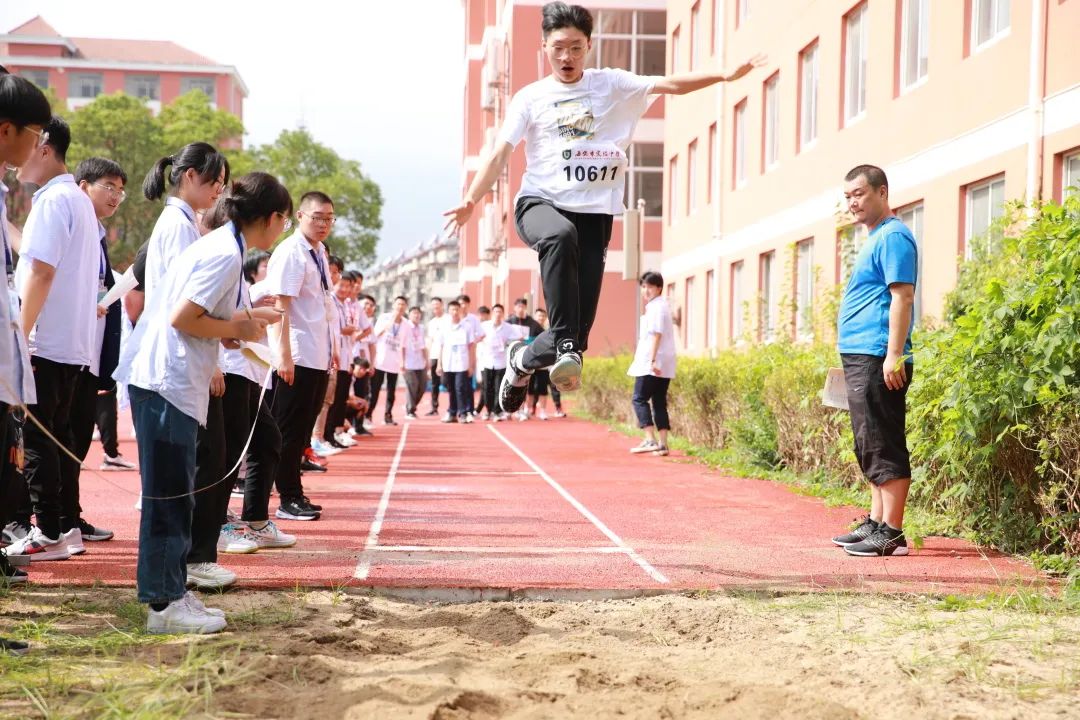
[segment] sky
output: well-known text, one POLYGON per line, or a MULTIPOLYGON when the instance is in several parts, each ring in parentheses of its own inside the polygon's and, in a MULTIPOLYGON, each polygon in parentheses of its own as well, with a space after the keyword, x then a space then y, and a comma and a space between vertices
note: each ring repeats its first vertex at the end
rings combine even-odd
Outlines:
POLYGON ((441 212, 457 204, 460 196, 464 54, 463 10, 460 0, 322 0, 305 9, 307 3, 264 0, 258 2, 191 0, 177 2, 54 0, 3 0, 0 4, 0 32, 6 32, 38 14, 67 36, 170 40, 223 64, 236 66, 250 91, 244 107, 245 145, 271 142, 281 130, 305 125, 316 139, 342 155, 360 162, 365 172, 381 186, 384 200, 378 256, 384 258, 411 247, 442 230, 441 212))

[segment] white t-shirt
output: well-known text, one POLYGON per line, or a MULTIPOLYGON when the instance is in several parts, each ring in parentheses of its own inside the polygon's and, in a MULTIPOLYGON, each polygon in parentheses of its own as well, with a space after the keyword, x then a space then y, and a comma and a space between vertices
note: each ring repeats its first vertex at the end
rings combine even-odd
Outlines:
POLYGON ((620 214, 623 210, 624 183, 628 164, 626 152, 638 121, 647 108, 647 97, 659 78, 636 75, 621 69, 585 69, 582 79, 573 84, 565 84, 550 75, 521 89, 511 100, 498 139, 514 147, 526 140, 526 168, 518 197, 540 197, 565 210, 587 213, 620 214))
POLYGON ((29 338, 29 354, 59 363, 89 367, 100 358, 100 347, 95 344, 97 328, 97 301, 103 261, 100 249, 100 225, 89 197, 75 183, 72 174, 62 174, 49 181, 33 195, 33 204, 23 231, 20 262, 16 270, 15 280, 21 297, 25 298, 25 284, 31 273, 31 259, 53 265, 55 273, 50 290, 29 338))
POLYGON ((358 321, 355 315, 356 308, 338 298, 335 293, 334 302, 337 323, 335 327, 334 336, 336 340, 336 349, 339 371, 348 371, 352 361, 353 336, 346 336, 341 333, 345 328, 351 325, 356 326, 358 321))
MULTIPOLYGON (((260 386, 266 378, 265 366, 257 365, 247 358, 240 349, 224 349, 221 366, 224 373, 243 377, 260 386)), ((246 281, 242 281, 243 287, 241 294, 241 306, 250 310, 253 306, 251 300, 250 288, 246 281)))
POLYGON ((674 378, 676 368, 676 356, 673 325, 670 307, 666 298, 661 295, 647 303, 640 324, 638 342, 633 362, 628 370, 627 374, 635 377, 653 375, 652 350, 653 336, 658 334, 661 338, 655 361, 661 368, 660 378, 674 378))
POLYGON ((0 322, 7 321, 0 330, 0 375, 6 382, 0 384, 0 402, 11 404, 35 404, 37 400, 35 384, 29 357, 29 352, 21 326, 21 306, 14 279, 14 255, 8 237, 6 204, 7 186, 0 182, 0 242, 5 262, 6 286, 0 294, 0 322))
MULTIPOLYGON (((509 343, 520 338, 522 328, 503 322, 496 327, 493 320, 482 322, 484 337, 478 345, 478 353, 477 362, 481 369, 490 369, 501 370, 506 368, 506 348, 509 343)), ((525 332, 528 333, 528 328, 524 328, 525 332)))
POLYGON ((171 196, 166 199, 166 204, 154 227, 147 246, 144 282, 143 286, 148 304, 155 287, 162 282, 172 262, 188 247, 201 238, 194 210, 183 200, 178 197, 171 196))
POLYGON ((455 325, 448 317, 442 324, 439 335, 440 355, 440 372, 468 372, 470 363, 469 346, 476 340, 471 324, 463 320, 455 325))
POLYGON ((405 370, 415 371, 424 370, 428 367, 424 352, 426 348, 425 331, 423 323, 414 324, 410 321, 405 321, 406 331, 404 344, 405 352, 405 370))
POLYGON ((401 373, 403 346, 406 333, 407 321, 403 319, 395 323, 393 313, 383 313, 377 320, 372 336, 375 337, 375 369, 384 372, 396 374, 401 373))
POLYGON ((435 318, 434 316, 426 323, 425 330, 425 339, 430 359, 434 361, 438 352, 439 339, 442 326, 444 322, 448 320, 448 315, 444 314, 435 318))
MULTIPOLYGON (((354 341, 352 348, 352 353, 354 357, 367 359, 370 363, 372 359, 370 349, 372 334, 370 333, 363 339, 358 339, 354 341)), ((373 327, 372 319, 367 315, 362 306, 357 303, 357 312, 358 330, 356 335, 357 339, 366 330, 373 327)))
POLYGON ((288 316, 292 358, 295 365, 320 370, 329 370, 331 363, 331 351, 336 352, 330 331, 332 323, 337 323, 329 279, 329 268, 325 248, 320 242, 316 250, 300 231, 285 239, 275 250, 268 262, 265 283, 269 294, 292 297, 288 316))
POLYGON ((182 412, 205 426, 209 399, 209 381, 218 364, 220 342, 218 338, 202 338, 185 334, 172 327, 170 317, 177 304, 186 300, 199 305, 213 318, 228 320, 243 305, 242 284, 243 242, 238 243, 232 222, 228 223, 192 245, 174 260, 158 291, 149 300, 148 306, 124 348, 114 378, 119 383, 125 383, 156 392, 182 412))

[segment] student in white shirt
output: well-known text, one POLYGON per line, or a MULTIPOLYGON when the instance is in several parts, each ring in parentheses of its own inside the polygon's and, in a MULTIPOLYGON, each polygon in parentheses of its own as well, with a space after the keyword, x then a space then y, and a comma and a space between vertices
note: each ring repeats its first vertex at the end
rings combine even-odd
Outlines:
MULTIPOLYGON (((64 161, 71 139, 67 123, 55 116, 46 127, 47 142, 35 150, 19 170, 19 181, 39 185, 24 229, 15 281, 21 297, 21 326, 27 334, 37 398, 28 408, 60 443, 69 449, 74 443, 70 417, 81 368, 97 364, 97 309, 102 267, 100 226, 90 199, 76 184, 64 161)), ((61 455, 54 442, 33 423, 25 423, 25 475, 37 524, 24 539, 8 548, 7 555, 26 554, 33 560, 66 560, 71 554, 64 537, 78 520, 64 516, 61 455)))
POLYGON ((274 381, 274 414, 282 433, 282 452, 276 482, 280 502, 276 517, 291 520, 317 520, 322 509, 306 498, 301 478, 301 465, 310 441, 311 432, 323 403, 335 348, 331 332, 331 322, 335 322, 328 258, 324 244, 335 222, 334 205, 331 198, 322 192, 312 191, 302 195, 298 212, 299 230, 277 245, 269 261, 266 282, 269 293, 277 296, 278 308, 284 311, 284 322, 275 331, 281 364, 274 381))
POLYGON ((478 347, 478 361, 483 373, 483 387, 485 395, 484 403, 490 413, 489 418, 499 422, 507 417, 496 404, 496 390, 500 386, 506 365, 506 347, 512 342, 520 338, 521 334, 517 326, 504 322, 505 312, 504 306, 497 303, 491 307, 491 319, 481 324, 484 336, 478 347))
POLYGON ((668 388, 676 370, 676 356, 672 315, 667 299, 663 295, 664 281, 661 273, 650 271, 641 275, 640 290, 646 307, 639 325, 639 337, 634 359, 627 374, 635 378, 633 406, 640 428, 644 430, 645 437, 641 444, 631 449, 632 454, 649 453, 662 456, 668 454, 667 439, 670 424, 667 407, 668 388))
MULTIPOLYGON (((36 394, 25 335, 21 329, 20 304, 14 281, 14 250, 6 210, 7 186, 0 182, 0 243, 5 263, 6 287, 0 291, 0 370, 4 382, 0 384, 0 498, 11 498, 15 505, 21 500, 28 502, 26 487, 12 459, 18 427, 9 407, 36 402, 36 394)), ((52 115, 48 100, 39 88, 25 78, 11 75, 0 67, 0 134, 0 179, 9 167, 21 167, 40 145, 45 126, 49 124, 52 115)), ((0 582, 19 583, 27 581, 27 573, 11 566, 5 555, 0 554, 0 582)), ((0 502, 0 528, 6 529, 14 509, 6 502, 0 502)), ((25 644, 0 638, 0 650, 25 648, 25 644)))
POLYGON ((449 405, 448 412, 441 422, 445 423, 472 422, 472 417, 466 410, 466 397, 471 393, 470 378, 475 367, 475 353, 476 347, 474 331, 472 325, 464 320, 459 303, 455 300, 448 304, 448 317, 443 321, 438 338, 437 363, 435 367, 433 378, 441 375, 449 396, 449 405))
POLYGON ((407 391, 406 406, 406 419, 416 419, 416 410, 424 393, 427 379, 428 361, 428 353, 425 337, 425 329, 421 321, 422 311, 417 305, 409 308, 407 325, 405 330, 404 351, 404 372, 407 391))
POLYGON ((267 173, 251 173, 236 180, 222 201, 221 213, 230 221, 183 251, 151 296, 113 377, 128 385, 138 440, 143 499, 140 529, 137 581, 139 601, 150 604, 147 626, 148 632, 217 632, 227 625, 221 611, 207 610, 195 596, 185 592, 194 494, 197 428, 207 421, 210 377, 218 366, 220 340, 233 347, 238 340, 255 341, 262 337, 268 323, 281 317, 271 308, 246 309, 243 302, 242 266, 247 245, 266 250, 287 227, 293 204, 286 189, 267 173))
MULTIPOLYGON (((477 315, 470 312, 471 303, 471 299, 468 295, 462 294, 457 297, 457 301, 461 307, 462 321, 471 327, 474 340, 474 356, 475 354, 475 344, 479 342, 483 336, 481 325, 481 320, 477 315)), ((474 378, 470 374, 469 381, 469 385, 470 389, 466 401, 466 406, 465 410, 470 416, 474 416, 476 413, 473 390, 472 390, 474 378)))
POLYGON ((353 281, 344 274, 344 261, 331 254, 329 261, 331 280, 334 287, 334 322, 330 328, 335 346, 332 362, 333 368, 330 374, 323 405, 312 433, 312 448, 318 454, 330 454, 334 451, 341 451, 356 444, 349 438, 337 438, 338 416, 343 414, 348 395, 351 376, 351 348, 357 332, 357 320, 351 316, 345 302, 352 291, 353 281))
POLYGON ((399 296, 394 299, 391 312, 381 315, 375 325, 373 336, 375 340, 375 374, 372 382, 370 407, 374 408, 378 401, 384 377, 387 391, 384 412, 384 425, 397 425, 392 416, 398 376, 401 372, 403 360, 403 347, 406 322, 404 317, 408 304, 406 297, 399 296))
POLYGON ((439 397, 441 382, 435 371, 438 358, 436 344, 441 325, 445 317, 445 310, 442 298, 438 297, 432 297, 429 302, 431 314, 431 318, 425 325, 425 339, 430 361, 431 393, 431 407, 425 416, 438 416, 439 397))
POLYGON ((480 336, 477 345, 477 363, 473 379, 476 388, 473 414, 481 416, 483 420, 488 420, 493 411, 486 403, 486 389, 484 383, 481 355, 483 351, 482 347, 484 327, 491 317, 491 308, 481 305, 477 311, 477 317, 479 324, 477 331, 480 336))
POLYGON ((515 412, 525 400, 530 373, 550 366, 551 380, 563 393, 580 387, 582 358, 596 314, 613 217, 623 212, 624 180, 628 164, 626 152, 638 121, 647 108, 649 94, 685 94, 720 82, 737 80, 765 61, 757 57, 729 75, 713 72, 696 72, 665 77, 644 77, 619 69, 585 69, 592 43, 593 17, 584 7, 551 1, 542 10, 543 49, 552 74, 520 90, 511 100, 497 141, 481 164, 461 204, 445 213, 452 233, 467 223, 475 206, 500 178, 515 147, 526 139, 526 168, 515 211, 517 230, 526 244, 538 252, 544 293, 551 315, 551 327, 531 344, 516 343, 507 351, 511 355, 499 396, 503 410, 515 412))

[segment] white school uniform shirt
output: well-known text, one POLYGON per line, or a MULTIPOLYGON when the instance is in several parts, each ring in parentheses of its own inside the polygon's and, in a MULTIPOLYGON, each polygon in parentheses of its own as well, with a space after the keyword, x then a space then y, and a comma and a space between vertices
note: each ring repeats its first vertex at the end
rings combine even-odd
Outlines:
POLYGON ((426 369, 428 365, 425 359, 424 351, 426 347, 425 329, 423 323, 415 324, 406 319, 406 325, 404 366, 406 371, 416 371, 426 369))
MULTIPOLYGON (((223 373, 240 376, 258 385, 262 385, 266 377, 265 366, 257 365, 246 357, 240 349, 224 349, 221 359, 221 368, 223 373)), ((240 305, 242 309, 252 309, 251 292, 250 287, 246 281, 241 279, 242 288, 240 292, 241 300, 240 305)))
POLYGON ((425 340, 429 353, 429 357, 434 361, 438 352, 439 338, 444 321, 447 321, 449 316, 444 313, 441 317, 433 317, 426 323, 425 330, 425 340))
POLYGON ((375 369, 383 372, 399 374, 402 368, 402 356, 405 333, 406 322, 404 318, 399 322, 395 324, 393 313, 383 313, 376 321, 374 330, 372 335, 375 336, 375 369))
POLYGON ((0 322, 5 322, 0 332, 0 376, 6 380, 0 384, 0 402, 15 405, 22 403, 35 405, 37 401, 34 379, 30 362, 28 346, 21 328, 21 305, 16 288, 14 272, 14 255, 8 236, 7 225, 6 197, 9 189, 0 181, 0 241, 5 261, 6 287, 0 294, 0 322))
POLYGON ((496 327, 493 320, 482 322, 484 337, 478 345, 478 364, 483 369, 503 370, 506 366, 506 348, 509 343, 521 337, 518 326, 511 325, 505 321, 496 327))
POLYGON ((98 295, 102 266, 99 229, 100 225, 88 196, 79 188, 71 174, 63 174, 54 178, 34 193, 32 207, 23 231, 20 262, 16 270, 15 282, 21 297, 25 297, 25 285, 31 273, 31 259, 44 262, 55 268, 54 280, 36 323, 29 336, 29 354, 63 364, 88 367, 100 357, 100 347, 95 346, 98 295))
POLYGON ((180 254, 201 237, 196 218, 195 212, 188 203, 178 197, 172 196, 166 198, 166 204, 154 227, 147 245, 145 274, 143 287, 148 304, 156 286, 161 284, 171 264, 180 254))
POLYGON ((526 143, 526 168, 518 198, 529 196, 546 199, 559 208, 575 212, 617 214, 622 213, 628 147, 637 123, 647 108, 647 98, 660 78, 637 75, 621 69, 585 69, 582 79, 572 84, 564 84, 551 75, 522 88, 511 100, 498 139, 515 147, 524 139, 526 143))
POLYGON ((358 334, 362 333, 366 328, 373 330, 363 340, 359 340, 355 343, 354 350, 355 356, 367 359, 374 367, 374 322, 361 307, 359 314, 359 329, 358 334))
MULTIPOLYGON (((100 377, 100 361, 106 326, 106 315, 96 317, 95 337, 89 370, 96 377, 100 377)), ((99 295, 105 291, 104 274, 106 267, 106 252, 103 246, 107 232, 99 219, 98 224, 100 272, 99 283, 99 295)))
POLYGON ((483 338, 484 333, 481 320, 477 315, 470 313, 465 317, 465 321, 469 323, 473 330, 474 342, 478 342, 483 338))
POLYGON ((330 281, 328 260, 325 248, 321 242, 314 248, 301 232, 298 231, 283 241, 273 252, 267 266, 266 284, 269 294, 290 296, 289 329, 292 358, 295 365, 325 371, 331 367, 331 353, 335 350, 331 332, 331 323, 336 323, 330 281))
POLYGON ((334 327, 335 349, 338 365, 338 370, 345 371, 349 369, 352 361, 352 353, 353 338, 342 334, 343 329, 351 324, 355 326, 356 319, 347 303, 335 296, 333 298, 337 322, 334 327))
POLYGON ((170 320, 173 311, 179 302, 191 301, 204 309, 213 318, 227 320, 243 305, 242 284, 242 265, 246 245, 231 221, 190 246, 173 260, 170 271, 153 296, 123 350, 118 367, 113 376, 116 381, 156 392, 179 410, 205 426, 209 399, 209 382, 218 364, 220 339, 196 337, 181 332, 172 327, 170 320))
POLYGON ((464 318, 459 323, 455 324, 447 317, 440 331, 440 372, 469 372, 469 347, 475 340, 474 329, 464 318))
POLYGON ((656 358, 661 371, 659 377, 666 378, 674 378, 676 367, 676 355, 672 317, 669 302, 661 294, 647 303, 639 325, 639 337, 634 359, 626 374, 635 377, 652 375, 653 366, 651 352, 654 335, 660 335, 661 339, 656 358))

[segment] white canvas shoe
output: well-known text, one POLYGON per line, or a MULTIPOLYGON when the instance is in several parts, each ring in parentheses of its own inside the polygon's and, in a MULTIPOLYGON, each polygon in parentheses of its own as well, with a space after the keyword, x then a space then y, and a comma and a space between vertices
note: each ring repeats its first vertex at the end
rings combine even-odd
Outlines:
POLYGON ((149 608, 146 628, 148 633, 161 634, 206 634, 219 632, 227 626, 227 622, 223 616, 213 615, 199 609, 192 604, 189 599, 189 594, 183 598, 172 602, 160 612, 149 608))

